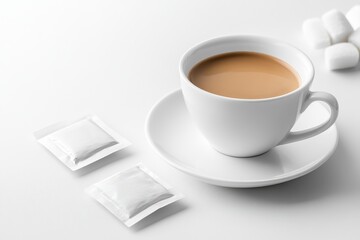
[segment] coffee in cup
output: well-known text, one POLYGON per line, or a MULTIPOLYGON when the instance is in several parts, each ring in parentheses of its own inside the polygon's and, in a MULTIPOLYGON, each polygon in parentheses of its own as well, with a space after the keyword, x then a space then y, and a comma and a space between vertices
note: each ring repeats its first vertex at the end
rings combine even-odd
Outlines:
POLYGON ((300 78, 297 72, 289 64, 275 57, 269 55, 253 52, 233 52, 214 56, 204 60, 194 66, 188 74, 189 80, 198 87, 208 92, 228 97, 246 99, 258 99, 274 97, 282 95, 292 91, 299 87, 300 78))

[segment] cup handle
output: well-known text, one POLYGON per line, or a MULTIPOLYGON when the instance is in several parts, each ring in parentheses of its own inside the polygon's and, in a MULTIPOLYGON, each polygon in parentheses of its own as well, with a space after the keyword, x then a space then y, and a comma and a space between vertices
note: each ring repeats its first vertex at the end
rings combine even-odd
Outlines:
POLYGON ((304 130, 293 132, 289 132, 289 134, 281 141, 279 145, 285 144, 306 139, 312 137, 321 133, 329 128, 334 123, 337 118, 339 109, 338 103, 335 97, 329 93, 323 92, 309 92, 305 100, 301 110, 301 113, 305 111, 308 106, 313 102, 317 101, 321 101, 325 103, 330 107, 331 111, 329 119, 323 123, 315 127, 304 130))

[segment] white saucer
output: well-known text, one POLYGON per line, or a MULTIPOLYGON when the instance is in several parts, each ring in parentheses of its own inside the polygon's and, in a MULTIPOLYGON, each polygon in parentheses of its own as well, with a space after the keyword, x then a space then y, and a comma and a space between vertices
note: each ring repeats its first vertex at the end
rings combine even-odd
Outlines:
MULTIPOLYGON (((167 95, 155 105, 148 116, 146 128, 147 136, 151 144, 164 159, 172 166, 202 181, 212 184, 221 186, 245 188, 266 186, 280 183, 294 179, 304 175, 314 170, 323 164, 332 154, 336 148, 338 140, 338 133, 335 125, 330 128, 326 131, 314 137, 301 141, 276 147, 268 152, 262 155, 250 158, 240 158, 230 157, 222 154, 213 149, 192 123, 184 103, 181 91, 178 90, 167 95)), ((309 107, 301 116, 294 127, 294 130, 300 130, 314 126, 322 122, 328 118, 329 113, 324 106, 319 103, 313 103, 309 107)))

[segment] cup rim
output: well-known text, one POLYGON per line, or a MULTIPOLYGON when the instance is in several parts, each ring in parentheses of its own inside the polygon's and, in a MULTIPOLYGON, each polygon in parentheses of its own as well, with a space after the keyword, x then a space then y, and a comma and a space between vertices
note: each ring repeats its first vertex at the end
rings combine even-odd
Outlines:
POLYGON ((201 42, 188 49, 182 56, 180 60, 179 67, 180 74, 181 78, 187 85, 203 94, 204 94, 226 100, 245 102, 257 102, 270 101, 282 99, 292 95, 296 94, 301 91, 312 83, 314 76, 315 72, 313 63, 310 59, 303 51, 296 47, 284 41, 268 37, 261 36, 257 35, 226 35, 223 36, 212 38, 201 42), (184 68, 184 63, 186 58, 195 51, 211 43, 216 42, 225 41, 230 39, 245 40, 249 40, 253 39, 284 46, 289 47, 298 52, 307 63, 310 67, 309 69, 310 73, 308 81, 302 79, 300 86, 294 90, 285 94, 268 98, 250 99, 229 97, 212 93, 204 90, 200 88, 191 82, 188 77, 185 73, 184 68))

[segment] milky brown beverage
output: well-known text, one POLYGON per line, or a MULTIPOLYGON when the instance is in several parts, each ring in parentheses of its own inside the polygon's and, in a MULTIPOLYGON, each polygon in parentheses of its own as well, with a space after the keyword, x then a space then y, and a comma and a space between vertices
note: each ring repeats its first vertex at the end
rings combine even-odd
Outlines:
POLYGON ((233 52, 214 56, 203 61, 194 66, 190 72, 188 77, 193 84, 204 90, 215 94, 233 98, 254 99, 269 98, 286 94, 294 90, 299 87, 300 79, 296 71, 290 65, 279 59, 265 54, 250 52, 233 52))

